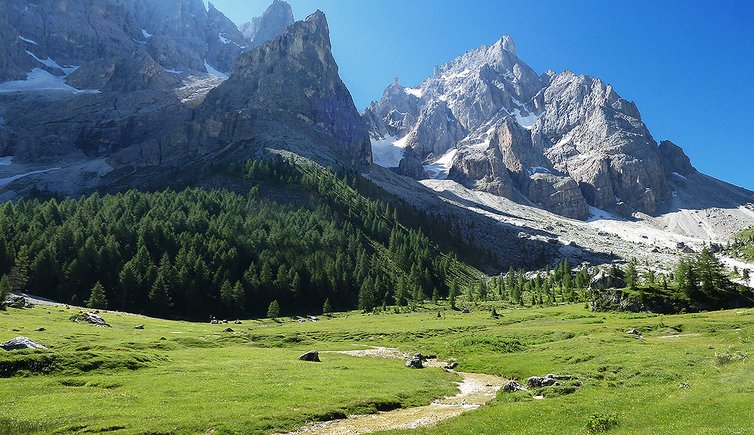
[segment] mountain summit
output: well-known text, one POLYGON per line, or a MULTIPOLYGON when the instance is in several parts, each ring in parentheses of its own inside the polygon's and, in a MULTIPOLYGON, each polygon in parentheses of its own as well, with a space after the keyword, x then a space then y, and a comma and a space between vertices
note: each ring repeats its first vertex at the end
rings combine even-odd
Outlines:
POLYGON ((581 219, 589 217, 589 206, 625 214, 640 213, 655 214, 670 202, 674 172, 685 176, 694 171, 681 149, 669 143, 658 145, 643 122, 636 104, 623 98, 608 84, 599 79, 570 72, 538 74, 518 57, 515 42, 506 34, 491 46, 483 45, 434 70, 435 74, 415 88, 405 88, 396 81, 386 89, 381 100, 372 104, 363 115, 371 133, 376 162, 416 178, 450 178, 476 189, 486 191, 525 203, 531 202, 561 215, 581 219))
POLYGON ((242 24, 239 29, 251 48, 256 47, 282 34, 291 25, 295 22, 294 16, 290 4, 282 0, 274 0, 272 4, 266 9, 262 16, 253 18, 250 22, 242 24))

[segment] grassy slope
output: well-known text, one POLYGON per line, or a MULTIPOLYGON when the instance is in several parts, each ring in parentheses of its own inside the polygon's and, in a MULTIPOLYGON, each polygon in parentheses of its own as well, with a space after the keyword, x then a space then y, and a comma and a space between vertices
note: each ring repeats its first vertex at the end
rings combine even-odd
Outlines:
MULTIPOLYGON (((305 346, 288 344, 284 347, 262 347, 283 345, 285 341, 251 342, 248 332, 279 329, 274 322, 248 322, 244 325, 230 325, 242 334, 221 333, 228 326, 164 321, 110 313, 102 314, 114 328, 102 328, 69 322, 68 318, 75 310, 38 308, 0 312, 1 340, 22 334, 48 346, 59 359, 58 369, 47 375, 18 376, 0 380, 0 402, 9 404, 0 408, 0 433, 101 431, 120 429, 124 433, 202 433, 211 428, 219 432, 250 433, 290 429, 301 426, 306 420, 328 418, 344 414, 373 412, 378 408, 423 404, 454 391, 454 376, 436 369, 418 372, 404 369, 401 361, 383 361, 326 354, 321 365, 297 361, 305 346), (83 362, 104 359, 115 369, 101 368, 89 371, 83 362), (117 366, 134 357, 146 366, 135 371, 117 366), (137 324, 145 324, 145 330, 133 330, 137 324), (39 327, 47 328, 45 332, 34 332, 39 327)), ((0 362, 19 357, 17 353, 3 352, 0 362)))
POLYGON ((587 312, 582 304, 543 309, 507 310, 497 307, 503 317, 496 321, 480 308, 470 315, 446 312, 438 319, 434 309, 413 314, 345 315, 315 323, 246 322, 239 330, 252 329, 245 335, 220 334, 221 326, 149 320, 111 314, 107 317, 115 327, 109 331, 66 322, 68 314, 54 310, 48 316, 43 308, 0 315, 1 338, 24 334, 55 347, 56 352, 71 351, 90 342, 105 349, 123 349, 118 355, 136 354, 150 358, 151 367, 134 371, 102 371, 79 375, 61 373, 0 381, 0 400, 13 403, 0 411, 0 416, 26 421, 40 419, 49 423, 63 419, 59 427, 86 420, 92 429, 123 425, 130 431, 179 429, 188 433, 213 428, 244 432, 300 425, 307 417, 341 411, 360 412, 359 405, 370 402, 426 403, 430 397, 448 393, 449 377, 435 371, 409 371, 398 361, 359 359, 326 354, 323 365, 307 365, 294 360, 303 349, 346 349, 367 345, 386 345, 459 359, 461 370, 498 374, 525 380, 528 376, 555 373, 576 375, 584 385, 570 396, 553 389, 539 402, 522 393, 500 395, 491 405, 423 431, 429 433, 585 433, 587 421, 596 414, 608 414, 618 420, 614 433, 754 433, 754 422, 750 417, 754 395, 753 361, 742 356, 754 354, 754 309, 671 316, 587 312), (644 339, 624 334, 628 328, 638 328, 644 339), (136 323, 146 323, 146 331, 131 330, 136 323), (45 333, 28 332, 41 325, 49 329, 45 333), (71 387, 77 380, 86 382, 85 386, 71 387))

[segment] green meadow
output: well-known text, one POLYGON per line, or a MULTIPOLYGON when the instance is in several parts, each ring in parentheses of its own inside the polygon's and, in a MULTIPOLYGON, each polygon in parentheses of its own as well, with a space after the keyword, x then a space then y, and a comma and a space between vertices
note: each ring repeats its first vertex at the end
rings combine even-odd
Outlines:
POLYGON ((459 371, 499 375, 525 383, 528 376, 553 374, 574 376, 559 386, 512 394, 501 391, 489 405, 417 432, 457 434, 596 433, 754 433, 754 368, 750 357, 754 352, 754 310, 737 310, 672 316, 590 312, 581 304, 538 309, 515 309, 496 304, 497 319, 490 315, 491 305, 477 305, 467 315, 428 303, 415 312, 374 314, 346 313, 303 323, 290 319, 244 321, 242 325, 177 322, 103 311, 102 315, 113 327, 105 328, 69 321, 79 310, 50 306, 0 312, 0 341, 23 335, 50 348, 45 351, 17 351, 0 353, 0 433, 121 433, 126 434, 273 433, 295 430, 313 422, 425 404, 455 392, 458 375, 438 369, 410 370, 399 360, 353 357, 327 352, 381 346, 438 355, 441 360, 457 360, 459 371), (299 354, 314 349, 321 351, 322 363, 299 362, 299 354), (633 327, 640 335, 625 333, 633 327))

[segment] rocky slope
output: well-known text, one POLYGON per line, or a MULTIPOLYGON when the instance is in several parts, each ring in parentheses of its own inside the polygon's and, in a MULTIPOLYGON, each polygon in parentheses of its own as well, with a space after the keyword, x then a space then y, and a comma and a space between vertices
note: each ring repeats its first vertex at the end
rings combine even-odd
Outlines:
MULTIPOLYGON (((52 44, 60 37, 44 33, 47 25, 29 26, 28 36, 11 35, 17 40, 34 47, 47 64, 31 65, 44 74, 41 81, 29 80, 0 83, 0 158, 12 154, 14 163, 0 168, 0 180, 10 180, 21 192, 33 188, 71 195, 99 186, 103 188, 115 183, 122 186, 151 184, 150 176, 140 175, 138 181, 127 182, 127 168, 135 168, 163 176, 168 168, 176 172, 200 158, 207 162, 199 171, 180 174, 187 179, 199 177, 210 168, 217 155, 232 147, 240 158, 268 149, 292 151, 327 165, 370 166, 371 150, 367 131, 347 89, 338 76, 338 67, 332 55, 327 21, 321 11, 290 27, 288 31, 256 49, 243 51, 241 32, 211 5, 205 10, 201 0, 106 0, 94 3, 99 12, 88 11, 81 2, 42 0, 38 6, 30 0, 27 8, 14 9, 18 23, 31 17, 57 22, 47 10, 57 8, 82 11, 59 21, 82 35, 98 34, 101 28, 113 27, 114 42, 93 55, 83 42, 70 50, 52 44), (238 52, 213 52, 234 65, 230 77, 220 76, 206 61, 211 58, 212 41, 239 48, 238 52), (63 177, 66 182, 50 182, 63 177)), ((15 64, 6 71, 23 70, 30 65, 15 64)), ((23 55, 39 63, 32 55, 23 55)))
POLYGON ((491 46, 481 46, 434 70, 435 74, 416 88, 406 88, 397 81, 386 89, 381 100, 372 104, 363 114, 376 149, 376 162, 417 178, 451 178, 469 187, 489 192, 524 203, 532 203, 560 215, 580 219, 589 218, 589 205, 628 216, 634 213, 655 214, 668 208, 672 198, 674 173, 683 176, 697 173, 681 149, 668 141, 657 144, 644 124, 636 105, 618 95, 612 87, 599 79, 570 72, 537 74, 518 57, 515 42, 507 35, 491 46), (412 150, 401 161, 381 158, 386 150, 394 152, 395 147, 412 150), (418 159, 429 171, 416 171, 418 159))

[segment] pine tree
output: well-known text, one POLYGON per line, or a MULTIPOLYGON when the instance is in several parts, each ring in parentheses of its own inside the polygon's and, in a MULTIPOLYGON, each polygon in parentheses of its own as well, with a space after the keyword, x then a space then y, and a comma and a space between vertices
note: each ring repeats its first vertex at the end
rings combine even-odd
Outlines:
POLYGON ((11 271, 11 284, 14 292, 26 292, 29 279, 30 262, 29 253, 29 249, 27 245, 22 245, 16 255, 14 266, 11 271))
POLYGON ((0 307, 4 306, 6 300, 12 291, 11 284, 9 278, 4 274, 0 279, 0 307))
POLYGON ((267 311, 267 317, 273 319, 275 319, 280 316, 280 306, 277 300, 273 300, 270 304, 267 311))
POLYGON ((638 281, 638 272, 636 266, 636 259, 631 259, 628 263, 627 267, 625 272, 627 285, 630 290, 636 290, 638 281))
POLYGON ((367 276, 367 279, 363 282, 359 291, 358 300, 359 300, 358 307, 361 310, 365 312, 371 312, 375 308, 376 300, 375 296, 374 289, 371 278, 367 276))
POLYGON ((108 302, 105 290, 103 286, 100 282, 97 282, 91 290, 90 296, 86 304, 87 307, 93 309, 103 309, 103 310, 108 308, 108 302))
POLYGON ((700 290, 708 296, 712 296, 727 289, 728 285, 728 280, 725 275, 724 268, 722 264, 709 249, 705 247, 697 257, 695 266, 700 284, 700 290))
POLYGON ((455 310, 456 308, 456 298, 459 290, 457 280, 454 278, 451 283, 448 300, 451 309, 455 310))
POLYGON ((433 289, 432 296, 432 302, 433 304, 437 304, 439 299, 439 293, 436 287, 433 289))
POLYGON ((322 314, 325 315, 330 314, 332 313, 332 309, 329 298, 326 298, 322 308, 322 314))

